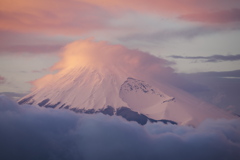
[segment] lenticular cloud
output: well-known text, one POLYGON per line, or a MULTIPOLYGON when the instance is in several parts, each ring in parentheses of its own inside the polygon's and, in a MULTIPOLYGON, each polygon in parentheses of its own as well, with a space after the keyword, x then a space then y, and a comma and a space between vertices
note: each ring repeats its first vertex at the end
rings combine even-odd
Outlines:
MULTIPOLYGON (((167 66, 169 62, 163 59, 158 58, 147 53, 137 50, 132 50, 120 45, 112 45, 107 42, 103 41, 98 42, 91 39, 84 40, 79 40, 71 43, 65 46, 60 56, 60 60, 50 68, 53 70, 58 70, 62 71, 67 69, 76 68, 100 68, 104 67, 106 68, 110 68, 114 66, 124 71, 126 70, 134 75, 149 76, 161 75, 161 79, 165 79, 169 80, 174 71, 172 68, 167 66)), ((45 85, 48 81, 54 78, 52 74, 50 74, 33 82, 35 88, 40 88, 45 85)))
POLYGON ((95 115, 77 114, 68 110, 59 110, 49 109, 25 105, 19 105, 3 96, 0 96, 0 151, 1 149, 0 159, 47 159, 51 160, 60 159, 66 159, 70 160, 81 159, 87 160, 102 159, 106 160, 135 159, 152 159, 150 160, 169 159, 199 160, 206 159, 223 160, 227 159, 236 160, 240 159, 240 120, 207 120, 202 123, 196 128, 186 126, 166 125, 160 123, 150 124, 143 126, 139 125, 135 122, 129 122, 124 120, 120 117, 110 116, 106 116, 99 113, 95 115))

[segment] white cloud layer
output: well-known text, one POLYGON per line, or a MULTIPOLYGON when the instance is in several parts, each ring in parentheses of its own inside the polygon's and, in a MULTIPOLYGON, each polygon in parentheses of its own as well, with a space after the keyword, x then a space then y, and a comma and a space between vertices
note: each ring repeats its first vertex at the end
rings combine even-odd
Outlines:
POLYGON ((159 123, 149 124, 142 126, 134 122, 128 122, 120 117, 112 116, 112 117, 99 114, 89 115, 83 114, 79 114, 66 110, 56 110, 37 107, 26 105, 20 106, 8 99, 4 96, 0 96, 0 151, 1 149, 0 159, 10 160, 15 159, 56 160, 62 159, 73 160, 77 159, 92 160, 96 159, 101 160, 116 160, 120 159, 131 160, 135 159, 140 160, 150 159, 153 160, 166 159, 177 160, 181 159, 188 160, 201 160, 205 159, 212 160, 223 160, 227 159, 236 160, 240 159, 240 120, 220 120, 216 121, 210 120, 206 120, 196 128, 186 126, 166 125, 159 123))

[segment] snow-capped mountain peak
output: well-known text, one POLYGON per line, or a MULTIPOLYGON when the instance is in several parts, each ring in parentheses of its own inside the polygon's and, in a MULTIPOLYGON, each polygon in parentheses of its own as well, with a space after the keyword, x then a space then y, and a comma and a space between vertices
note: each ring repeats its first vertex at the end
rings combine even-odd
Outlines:
POLYGON ((19 100, 19 104, 27 103, 44 107, 49 107, 57 109, 69 109, 76 112, 89 113, 96 113, 101 112, 110 115, 119 115, 129 120, 135 120, 139 123, 144 124, 148 121, 154 122, 160 120, 177 123, 183 125, 197 125, 207 118, 232 118, 232 116, 210 105, 199 100, 185 92, 161 82, 152 75, 155 70, 159 70, 163 77, 170 69, 163 67, 164 61, 150 55, 146 53, 134 50, 129 50, 121 46, 115 45, 109 45, 106 43, 98 43, 90 41, 76 42, 66 47, 66 51, 62 54, 62 60, 55 64, 52 68, 60 70, 58 73, 46 76, 34 82, 36 88, 33 92, 19 100))
POLYGON ((205 103, 201 103, 193 97, 190 96, 186 97, 171 88, 167 91, 173 95, 169 95, 163 92, 157 87, 151 85, 145 81, 134 78, 132 78, 124 72, 122 72, 113 68, 101 68, 83 67, 81 68, 70 68, 62 71, 52 76, 45 84, 45 85, 37 89, 33 92, 19 100, 19 104, 23 104, 25 103, 59 109, 69 109, 77 112, 92 113, 96 113, 100 112, 111 115, 116 114, 132 120, 132 116, 139 120, 138 123, 145 124, 148 120, 150 121, 167 120, 173 123, 195 125, 199 124, 200 122, 208 117, 212 118, 227 117, 230 116, 218 111, 219 110, 205 103))

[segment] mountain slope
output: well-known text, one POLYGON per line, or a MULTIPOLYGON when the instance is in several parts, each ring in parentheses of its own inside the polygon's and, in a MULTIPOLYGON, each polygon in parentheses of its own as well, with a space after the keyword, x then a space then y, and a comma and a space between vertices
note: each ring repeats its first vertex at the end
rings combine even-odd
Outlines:
POLYGON ((147 53, 136 50, 131 50, 119 45, 111 45, 105 42, 97 42, 90 40, 81 40, 72 43, 66 46, 64 51, 61 55, 61 59, 51 69, 60 70, 57 74, 48 75, 34 82, 36 88, 33 92, 19 100, 19 104, 25 103, 58 109, 66 108, 77 112, 88 113, 88 114, 101 112, 104 114, 121 116, 128 120, 134 120, 141 124, 145 124, 148 121, 154 122, 161 120, 164 122, 177 123, 181 125, 191 125, 196 126, 204 120, 208 118, 235 118, 231 115, 226 113, 215 107, 201 101, 181 90, 170 85, 166 84, 168 79, 172 78, 173 69, 165 66, 169 63, 164 60, 153 56, 147 53), (160 82, 161 79, 166 83, 160 82), (155 77, 157 74, 158 78, 155 77))
POLYGON ((76 112, 93 113, 101 112, 105 114, 114 115, 112 114, 120 115, 131 121, 131 115, 138 119, 140 124, 145 124, 146 121, 169 120, 177 123, 183 125, 185 124, 194 126, 197 125, 206 118, 232 118, 232 116, 187 94, 172 87, 158 83, 164 90, 168 92, 168 94, 161 90, 161 88, 153 86, 142 80, 131 78, 129 74, 116 67, 106 68, 108 67, 98 67, 98 68, 91 66, 87 66, 76 68, 68 68, 54 75, 46 81, 45 80, 44 85, 37 89, 35 91, 19 100, 19 104, 23 104, 25 103, 59 109, 63 108, 72 110, 76 112), (124 107, 130 109, 128 110, 124 109, 124 107))

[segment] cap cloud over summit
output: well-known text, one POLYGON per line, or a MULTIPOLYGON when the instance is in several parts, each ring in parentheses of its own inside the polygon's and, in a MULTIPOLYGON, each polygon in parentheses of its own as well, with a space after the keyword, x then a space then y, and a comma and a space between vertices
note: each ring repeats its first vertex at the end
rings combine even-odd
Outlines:
POLYGON ((0 160, 240 160, 240 38, 240 0, 0 0, 0 7, 0 160))
POLYGON ((59 109, 66 108, 80 112, 91 113, 100 112, 110 106, 116 110, 122 107, 126 107, 145 116, 154 120, 170 120, 182 125, 190 125, 197 126, 199 123, 207 118, 225 118, 230 119, 235 117, 230 114, 222 112, 213 106, 207 104, 187 93, 171 85, 171 79, 180 82, 181 80, 174 73, 172 68, 167 66, 167 61, 138 50, 132 50, 120 45, 112 45, 103 41, 98 42, 91 39, 76 41, 66 46, 61 55, 61 59, 51 69, 59 70, 57 73, 48 75, 35 81, 35 90, 19 100, 19 104, 31 104, 59 109), (128 81, 129 76, 137 80, 132 82, 134 86, 148 86, 157 92, 146 92, 143 90, 138 90, 141 92, 120 92, 124 82, 128 81))

